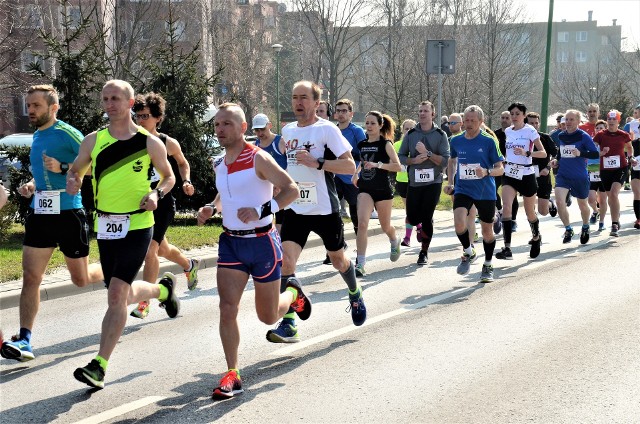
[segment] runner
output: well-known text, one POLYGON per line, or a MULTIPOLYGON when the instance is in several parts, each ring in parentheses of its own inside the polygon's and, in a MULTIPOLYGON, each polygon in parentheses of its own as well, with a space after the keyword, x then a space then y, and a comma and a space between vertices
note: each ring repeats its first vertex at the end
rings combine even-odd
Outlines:
MULTIPOLYGON (((32 180, 18 188, 19 194, 32 200, 26 216, 22 258, 23 278, 19 307, 20 325, 19 334, 2 344, 0 351, 2 357, 23 362, 35 359, 31 344, 31 338, 40 302, 40 286, 49 262, 56 247, 60 247, 73 284, 81 287, 104 280, 100 265, 88 263, 89 246, 87 218, 79 193, 68 194, 64 192, 67 170, 79 152, 82 135, 78 130, 56 117, 59 106, 58 93, 52 85, 34 85, 27 90, 26 101, 29 123, 36 128, 30 153, 32 180)), ((4 187, 0 187, 1 194, 6 194, 4 187)))
POLYGON ((539 230, 539 221, 535 210, 536 200, 536 195, 538 188, 532 158, 546 158, 547 154, 541 142, 536 129, 526 123, 526 115, 527 109, 524 104, 516 102, 510 105, 508 109, 511 115, 512 126, 505 130, 506 138, 506 150, 502 192, 503 202, 503 230, 505 247, 495 255, 497 259, 512 259, 511 243, 512 229, 512 204, 518 192, 523 196, 525 212, 531 228, 532 234, 530 257, 535 258, 539 255, 541 242, 539 230))
MULTIPOLYGON (((187 258, 180 249, 169 243, 166 237, 166 231, 173 220, 176 212, 175 197, 169 191, 158 203, 157 208, 153 211, 154 221, 153 236, 145 258, 143 272, 143 280, 152 283, 157 280, 159 272, 159 255, 181 266, 187 279, 187 286, 189 290, 194 290, 198 282, 199 259, 195 258, 191 259, 187 258)), ((177 140, 159 132, 158 129, 165 117, 166 101, 161 95, 152 92, 142 95, 137 95, 133 107, 136 122, 151 134, 159 138, 167 148, 168 161, 178 169, 182 182, 182 190, 188 196, 193 195, 195 191, 190 179, 190 167, 177 140)), ((139 303, 137 307, 131 311, 130 315, 137 318, 144 318, 148 315, 151 303, 147 300, 139 303)), ((159 175, 152 168, 151 181, 151 189, 155 189, 159 180, 159 175)))
POLYGON ((633 191, 634 198, 633 203, 633 207, 636 219, 633 227, 640 230, 640 103, 634 110, 634 115, 635 119, 629 123, 629 133, 632 140, 633 151, 633 155, 631 159, 631 187, 633 191))
POLYGON ((586 244, 590 237, 589 221, 590 211, 588 203, 589 185, 589 179, 586 160, 599 157, 597 148, 590 136, 578 128, 581 118, 581 113, 576 110, 568 110, 565 115, 566 130, 562 131, 559 135, 558 157, 550 162, 553 168, 559 168, 556 176, 555 195, 559 215, 565 227, 563 243, 570 243, 574 234, 569 217, 566 198, 570 191, 577 198, 582 218, 582 227, 580 238, 581 244, 586 244))
MULTIPOLYGON (((401 165, 401 171, 396 173, 396 193, 401 197, 405 211, 405 236, 400 244, 406 247, 410 247, 410 241, 413 229, 413 225, 410 224, 406 215, 406 199, 408 187, 408 175, 406 171, 406 165, 401 165)), ((394 143, 394 151, 398 152, 404 138, 409 130, 415 127, 416 123, 413 119, 406 119, 401 126, 403 137, 394 143)), ((416 231, 416 235, 417 237, 421 231, 416 231)), ((419 237, 417 242, 421 242, 421 237, 419 237)))
POLYGON ((175 318, 179 312, 179 300, 175 293, 175 277, 167 272, 158 284, 134 280, 145 258, 152 236, 154 221, 152 212, 163 197, 174 185, 175 179, 168 161, 166 149, 161 141, 133 122, 131 112, 134 102, 134 91, 129 83, 121 80, 109 80, 102 89, 102 104, 109 118, 109 124, 106 128, 90 134, 83 139, 78 156, 67 174, 67 193, 74 196, 80 189, 84 175, 91 165, 94 184, 94 200, 98 217, 95 224, 101 263, 108 291, 107 296, 108 309, 103 320, 98 354, 87 366, 75 369, 74 378, 92 387, 103 388, 105 374, 110 357, 125 327, 127 316, 127 305, 146 299, 158 298, 170 318, 175 318), (161 175, 155 191, 150 189, 151 166, 161 175))
POLYGON ((390 243, 390 260, 393 262, 397 261, 401 253, 400 241, 396 236, 396 231, 391 222, 391 214, 393 203, 393 190, 389 176, 389 172, 398 172, 402 169, 396 152, 391 141, 395 131, 395 123, 392 118, 377 111, 371 111, 366 115, 365 125, 367 133, 367 139, 357 144, 361 157, 361 161, 353 177, 353 185, 359 188, 358 201, 358 218, 359 226, 357 236, 357 263, 355 268, 356 276, 363 277, 365 273, 368 225, 373 208, 377 209, 380 225, 384 233, 388 236, 390 243))
POLYGON ((449 156, 449 144, 446 134, 433 123, 435 112, 432 103, 428 101, 422 101, 419 106, 419 122, 404 138, 398 154, 401 164, 408 166, 409 186, 407 196, 407 214, 410 224, 415 225, 422 222, 421 234, 422 238, 421 247, 418 257, 417 265, 425 265, 428 261, 428 251, 433 235, 433 215, 440 198, 442 183, 442 172, 447 163, 449 156))
POLYGON ((557 155, 557 148, 554 142, 548 134, 539 131, 540 125, 540 115, 535 112, 529 112, 527 115, 528 124, 535 128, 538 133, 541 142, 547 154, 545 158, 533 158, 533 165, 538 187, 537 194, 538 202, 537 204, 539 213, 544 216, 548 215, 556 207, 553 201, 550 197, 553 188, 550 173, 551 166, 549 164, 551 159, 557 155))
MULTIPOLYGON (((607 203, 607 196, 601 180, 600 171, 600 158, 587 160, 587 167, 589 174, 590 184, 590 188, 588 201, 590 206, 593 211, 590 218, 590 224, 593 225, 599 222, 598 231, 602 231, 606 228, 604 222, 608 208, 607 203)), ((608 124, 603 120, 597 120, 595 130, 596 134, 606 129, 608 124)), ((600 148, 596 145, 599 152, 600 148)))
MULTIPOLYGON (((339 213, 338 198, 333 174, 353 174, 356 168, 351 153, 352 147, 335 125, 316 116, 315 112, 319 102, 321 90, 317 84, 309 81, 299 81, 293 85, 292 100, 292 108, 297 120, 285 126, 282 131, 288 154, 288 172, 296 182, 301 196, 286 210, 282 229, 283 259, 281 282, 281 291, 284 291, 289 280, 295 276, 297 262, 311 232, 315 232, 322 239, 334 268, 338 270, 348 287, 349 302, 353 323, 358 326, 366 321, 366 309, 362 295, 362 289, 357 283, 354 265, 344 252, 344 225, 339 213)), ((290 308, 277 327, 267 333, 267 340, 276 343, 294 343, 300 339, 295 323, 293 309, 290 308)))
MULTIPOLYGON (((258 147, 245 142, 244 137, 247 127, 244 113, 238 105, 231 103, 221 105, 214 119, 217 138, 225 151, 224 155, 215 159, 214 164, 218 194, 213 204, 209 204, 198 210, 198 224, 202 225, 215 213, 216 205, 223 214, 223 230, 219 242, 218 266, 216 276, 218 293, 220 298, 220 315, 219 330, 228 370, 212 393, 214 400, 232 397, 243 391, 238 362, 238 351, 240 340, 240 333, 237 319, 241 298, 250 274, 254 278, 255 304, 258 319, 267 324, 274 324, 293 305, 301 319, 307 319, 311 312, 311 306, 297 279, 290 278, 284 291, 280 294, 280 269, 282 258, 282 248, 278 233, 273 226, 272 214, 287 206, 298 197, 298 190, 294 182, 272 157, 258 147)), ((261 125, 261 121, 254 119, 254 124, 261 125)))
POLYGON ((596 134, 594 141, 600 148, 600 175, 607 199, 611 214, 612 224, 610 236, 618 237, 620 225, 620 204, 618 196, 626 178, 627 166, 627 153, 632 156, 633 150, 632 143, 629 134, 619 129, 619 125, 621 118, 621 113, 616 110, 612 110, 607 113, 607 129, 596 134))
POLYGON ((445 189, 445 193, 454 195, 454 223, 456 234, 463 247, 463 256, 456 271, 463 276, 469 272, 471 263, 475 261, 477 255, 475 249, 471 246, 467 224, 467 215, 472 207, 476 207, 480 217, 485 255, 485 261, 482 268, 480 282, 485 283, 492 282, 494 278, 492 259, 496 243, 493 229, 496 195, 494 176, 504 173, 503 158, 498 148, 497 141, 480 128, 484 118, 484 114, 480 106, 472 105, 465 109, 464 114, 465 132, 461 135, 454 136, 451 141, 451 159, 448 164, 447 172, 449 185, 445 189))

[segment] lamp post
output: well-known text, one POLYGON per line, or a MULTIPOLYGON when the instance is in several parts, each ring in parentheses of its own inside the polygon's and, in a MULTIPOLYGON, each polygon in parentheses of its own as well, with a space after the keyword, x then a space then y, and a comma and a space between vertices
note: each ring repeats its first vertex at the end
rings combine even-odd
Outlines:
POLYGON ((276 103, 277 125, 277 132, 279 135, 280 131, 281 120, 280 115, 280 83, 279 81, 280 77, 280 73, 279 64, 280 60, 279 56, 281 51, 283 47, 281 44, 274 44, 270 47, 275 51, 276 57, 276 103))

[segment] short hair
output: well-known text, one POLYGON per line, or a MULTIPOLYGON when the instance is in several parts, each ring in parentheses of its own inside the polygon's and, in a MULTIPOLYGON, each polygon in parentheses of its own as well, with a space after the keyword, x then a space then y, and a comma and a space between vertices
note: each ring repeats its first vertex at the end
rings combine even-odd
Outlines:
POLYGON ((166 105, 166 100, 159 94, 152 92, 148 92, 150 93, 136 95, 133 107, 132 108, 134 112, 142 110, 146 107, 149 108, 150 113, 153 117, 162 119, 165 115, 166 105))
POLYGON ((508 107, 508 111, 511 112, 512 110, 517 108, 518 109, 524 114, 528 113, 527 112, 527 109, 525 105, 523 103, 519 102, 514 102, 508 107))
POLYGON ((246 123, 246 118, 245 114, 243 110, 238 104, 230 102, 227 102, 222 104, 218 107, 219 112, 220 111, 225 110, 230 112, 234 115, 240 119, 237 120, 241 123, 246 123))
POLYGON ((352 112, 353 110, 353 103, 351 100, 345 98, 338 100, 336 103, 336 107, 340 105, 347 105, 349 112, 352 112))
POLYGON ((592 108, 592 107, 597 109, 599 112, 600 108, 599 104, 594 102, 595 103, 590 103, 587 105, 587 109, 592 108))
POLYGON ((442 117, 441 115, 441 123, 448 122, 449 120, 447 115, 443 115, 442 117))
POLYGON ((575 109, 570 109, 565 112, 565 119, 568 114, 573 114, 577 116, 578 117, 578 121, 581 121, 582 119, 582 113, 579 111, 575 109))
POLYGON ((47 102, 47 105, 50 106, 54 104, 59 104, 59 96, 57 90, 52 85, 46 84, 39 85, 34 85, 29 87, 27 91, 27 96, 36 92, 42 92, 47 102))
POLYGON ((484 113, 482 109, 477 105, 471 105, 466 108, 465 109, 463 113, 465 114, 471 112, 476 112, 477 115, 480 121, 484 121, 484 113))
POLYGON ((558 113, 556 117, 556 121, 560 121, 564 116, 564 114, 562 113, 558 113))
POLYGON ((130 83, 123 80, 113 79, 106 82, 103 87, 103 91, 106 87, 111 86, 115 86, 121 89, 128 97, 128 99, 134 99, 134 90, 130 83))
POLYGON ((526 115, 527 118, 534 118, 540 120, 540 114, 536 112, 528 112, 526 115))
POLYGON ((402 122, 401 127, 402 129, 406 123, 409 123, 413 126, 411 127, 415 127, 417 123, 416 122, 415 120, 411 119, 406 119, 402 122))
POLYGON ((330 118, 333 114, 333 109, 331 105, 328 101, 324 100, 319 101, 319 105, 321 105, 323 104, 327 106, 327 114, 330 118))
POLYGON ((427 100, 428 101, 424 101, 420 102, 419 106, 429 106, 433 112, 434 110, 434 106, 431 102, 427 100))
POLYGON ((306 86, 306 87, 311 89, 312 93, 313 100, 320 100, 322 90, 321 89, 317 84, 311 81, 306 80, 302 80, 297 82, 293 84, 293 89, 295 89, 299 86, 306 86))
POLYGON ((598 119, 595 124, 595 126, 602 125, 600 124, 607 126, 607 122, 601 119, 598 119))

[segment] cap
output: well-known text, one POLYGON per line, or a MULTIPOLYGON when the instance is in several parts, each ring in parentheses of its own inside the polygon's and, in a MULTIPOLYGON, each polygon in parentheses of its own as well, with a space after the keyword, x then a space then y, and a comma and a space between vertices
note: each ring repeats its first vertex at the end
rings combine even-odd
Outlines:
POLYGON ((620 112, 611 110, 613 111, 608 112, 607 116, 610 120, 610 118, 615 118, 618 122, 621 120, 621 116, 620 112))
POLYGON ((261 129, 266 127, 267 123, 269 123, 270 122, 268 117, 264 114, 258 114, 253 117, 252 124, 252 129, 261 129))

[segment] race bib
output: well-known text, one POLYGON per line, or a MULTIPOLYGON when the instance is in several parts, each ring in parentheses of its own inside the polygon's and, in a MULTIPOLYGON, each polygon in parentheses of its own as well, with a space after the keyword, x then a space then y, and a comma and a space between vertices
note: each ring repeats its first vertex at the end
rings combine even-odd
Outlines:
POLYGON ((636 171, 640 171, 640 155, 638 156, 636 156, 635 159, 637 164, 635 166, 634 165, 632 169, 636 171))
POLYGON ((298 151, 294 150, 291 150, 287 152, 287 164, 290 165, 296 165, 297 163, 296 152, 298 151))
POLYGON ((620 168, 621 160, 620 162, 620 157, 619 155, 615 155, 613 156, 607 156, 603 157, 603 164, 605 169, 615 169, 620 168))
POLYGON ((592 182, 601 182, 600 174, 599 171, 589 171, 589 180, 592 182))
POLYGON ((536 178, 540 177, 540 170, 539 165, 533 165, 533 167, 534 173, 536 178))
POLYGON ((481 177, 476 174, 476 169, 480 166, 479 163, 471 164, 465 164, 461 163, 460 166, 460 171, 459 175, 461 180, 470 180, 481 179, 479 178, 481 177))
POLYGON ((564 145, 560 147, 561 151, 561 157, 564 158, 572 158, 574 157, 572 153, 572 151, 576 148, 575 145, 564 145))
POLYGON ((318 203, 317 196, 317 190, 316 183, 310 182, 297 182, 298 187, 300 196, 294 203, 301 205, 315 205, 318 203))
POLYGON ((434 181, 435 177, 434 176, 434 170, 433 168, 430 168, 426 169, 416 169, 415 172, 415 182, 421 183, 434 181))
POLYGON ((150 180, 151 183, 157 182, 160 180, 160 176, 158 172, 156 171, 155 167, 151 167, 151 171, 150 180))
POLYGON ((51 215, 56 214, 60 214, 60 191, 36 191, 35 195, 34 204, 34 210, 35 214, 46 214, 51 215))
POLYGON ((130 225, 130 215, 122 215, 102 214, 98 213, 98 229, 97 238, 103 240, 112 240, 124 238, 128 233, 130 225))
POLYGON ((519 166, 516 164, 506 164, 505 167, 504 175, 515 179, 522 180, 524 167, 519 166))

